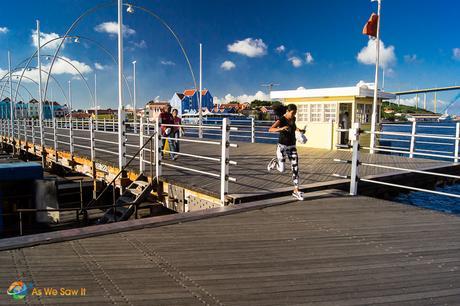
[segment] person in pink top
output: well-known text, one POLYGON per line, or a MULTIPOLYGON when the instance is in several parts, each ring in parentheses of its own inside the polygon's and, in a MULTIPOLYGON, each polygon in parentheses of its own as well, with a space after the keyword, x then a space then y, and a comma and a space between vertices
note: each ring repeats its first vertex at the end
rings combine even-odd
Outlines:
MULTIPOLYGON (((183 128, 178 126, 174 126, 172 130, 171 137, 175 139, 171 141, 171 151, 174 152, 179 152, 179 140, 182 131, 182 135, 184 131, 183 128)), ((172 118, 173 124, 177 125, 181 125, 182 122, 180 117, 178 115, 178 111, 177 109, 173 109, 172 114, 172 118)), ((179 155, 171 153, 171 158, 175 161, 179 155)))

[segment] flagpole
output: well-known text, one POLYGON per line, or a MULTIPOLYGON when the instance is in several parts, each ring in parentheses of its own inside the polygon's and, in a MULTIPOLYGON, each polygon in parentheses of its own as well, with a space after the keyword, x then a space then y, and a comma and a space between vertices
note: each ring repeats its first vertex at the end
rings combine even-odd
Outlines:
POLYGON ((377 12, 378 17, 377 21, 376 54, 375 72, 374 89, 373 106, 371 122, 371 130, 370 149, 370 153, 373 154, 374 152, 376 136, 375 132, 376 128, 377 118, 377 108, 378 104, 377 97, 378 99, 379 66, 380 41, 380 30, 381 8, 381 0, 370 0, 378 2, 378 14, 377 12))

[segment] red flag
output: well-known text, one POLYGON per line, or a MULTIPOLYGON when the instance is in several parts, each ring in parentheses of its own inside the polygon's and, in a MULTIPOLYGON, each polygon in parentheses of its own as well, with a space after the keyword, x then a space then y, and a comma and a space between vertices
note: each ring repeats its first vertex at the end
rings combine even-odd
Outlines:
POLYGON ((364 27, 362 32, 365 36, 366 35, 374 37, 377 37, 377 28, 378 20, 379 16, 377 14, 373 13, 372 14, 367 22, 364 27))

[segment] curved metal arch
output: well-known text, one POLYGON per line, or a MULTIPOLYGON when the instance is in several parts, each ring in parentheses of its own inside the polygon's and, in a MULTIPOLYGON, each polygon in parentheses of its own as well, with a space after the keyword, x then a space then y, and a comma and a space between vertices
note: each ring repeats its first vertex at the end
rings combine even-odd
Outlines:
MULTIPOLYGON (((33 98, 34 98, 30 91, 27 88, 27 87, 21 84, 21 88, 26 90, 30 97, 33 98)), ((7 83, 10 81, 8 80, 4 80, 0 81, 1 82, 7 83)), ((2 100, 2 96, 4 95, 0 95, 0 101, 2 100)), ((16 81, 17 82, 14 81, 11 83, 15 84, 18 82, 16 81)))
MULTIPOLYGON (((109 50, 102 45, 96 41, 92 39, 82 36, 77 36, 79 35, 70 36, 70 35, 66 37, 58 37, 50 40, 41 46, 41 48, 54 41, 61 39, 62 39, 64 42, 66 38, 77 38, 86 40, 94 44, 107 54, 113 61, 116 66, 118 63, 114 56, 110 52, 109 50)), ((24 60, 17 65, 18 66, 22 65, 23 63, 27 62, 26 67, 27 69, 30 62, 31 60, 36 57, 37 53, 37 51, 35 51, 33 55, 29 58, 24 60)), ((131 101, 133 101, 133 96, 127 80, 127 79, 123 73, 123 78, 130 97, 131 101)), ((7 73, 0 79, 3 79, 9 73, 7 73)), ((56 81, 56 80, 52 75, 48 76, 52 78, 56 81)), ((48 73, 42 69, 42 72, 48 73)), ((45 56, 51 57, 51 55, 47 55, 45 56)), ((22 81, 22 77, 21 76, 20 82, 22 81)), ((43 98, 46 99, 46 96, 43 98)))
MULTIPOLYGON (((22 95, 18 93, 19 97, 24 101, 25 100, 23 96, 22 95)), ((10 93, 10 90, 8 89, 5 91, 8 93, 10 93)))
MULTIPOLYGON (((50 76, 58 86, 65 99, 67 104, 69 103, 68 97, 67 96, 59 81, 53 76, 52 75, 50 76)), ((33 69, 38 70, 38 67, 16 67, 12 72, 12 74, 20 70, 22 70, 25 72, 26 69, 33 69)), ((26 79, 30 80, 38 86, 38 82, 37 82, 31 78, 24 75, 22 75, 22 78, 26 78, 26 79)), ((2 90, 0 93, 0 98, 3 94, 3 90, 5 86, 5 85, 2 86, 2 90)), ((41 69, 42 73, 48 74, 47 70, 41 69)), ((0 79, 1 82, 6 76, 9 78, 9 73, 0 79)), ((19 84, 21 84, 22 79, 19 79, 19 84)), ((12 75, 17 77, 19 76, 17 73, 16 75, 12 75)), ((18 90, 18 88, 20 86, 16 86, 18 90)), ((15 101, 17 97, 15 95, 15 101)))
MULTIPOLYGON (((63 44, 64 40, 70 35, 68 35, 83 18, 92 13, 98 10, 112 5, 116 3, 116 1, 110 1, 112 2, 104 3, 89 9, 80 15, 71 25, 62 37, 65 37, 60 43, 55 52, 55 56, 59 53, 63 44)), ((191 64, 186 53, 185 49, 175 33, 169 25, 162 19, 157 15, 151 11, 143 7, 131 5, 136 8, 137 8, 146 12, 158 20, 172 33, 176 40, 179 44, 188 64, 191 73, 195 88, 197 88, 196 81, 191 64)), ((47 91, 49 80, 48 76, 45 86, 44 98, 46 98, 47 91)), ((53 60, 49 69, 50 74, 54 66, 55 58, 53 56, 53 60)), ((128 6, 128 3, 123 5, 128 6)))

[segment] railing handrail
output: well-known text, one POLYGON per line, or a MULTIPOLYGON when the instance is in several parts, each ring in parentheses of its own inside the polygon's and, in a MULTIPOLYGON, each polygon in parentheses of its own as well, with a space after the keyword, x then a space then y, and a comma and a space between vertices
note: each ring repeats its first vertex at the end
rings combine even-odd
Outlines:
MULTIPOLYGON (((159 131, 154 131, 154 132, 143 145, 143 146, 139 148, 136 152, 130 159, 122 168, 111 181, 112 182, 108 183, 101 193, 94 199, 93 199, 85 206, 84 210, 94 203, 98 203, 97 202, 105 193, 109 188, 116 180, 127 168, 136 157, 145 147, 152 139, 158 132, 159 131)), ((153 183, 153 179, 152 182, 150 183, 153 183)))

